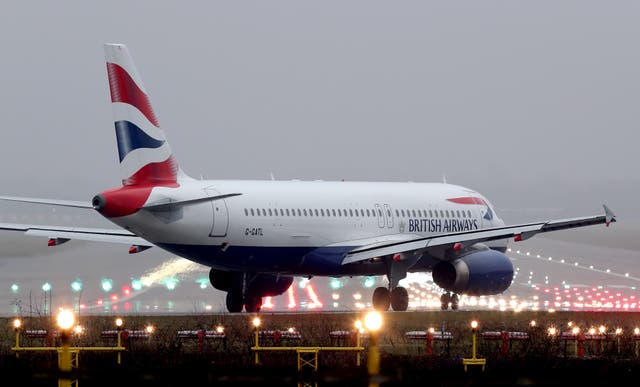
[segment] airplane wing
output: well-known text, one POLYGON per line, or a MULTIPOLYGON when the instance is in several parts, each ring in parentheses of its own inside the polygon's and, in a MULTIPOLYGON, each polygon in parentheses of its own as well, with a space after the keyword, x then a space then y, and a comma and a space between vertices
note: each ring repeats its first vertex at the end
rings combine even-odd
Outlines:
POLYGON ((403 241, 389 240, 385 243, 378 242, 359 247, 347 253, 342 262, 343 265, 389 255, 419 250, 452 248, 457 244, 461 247, 468 246, 478 243, 502 239, 512 238, 516 241, 525 240, 539 233, 549 232, 593 225, 604 223, 608 226, 611 222, 616 222, 615 214, 604 204, 604 215, 558 220, 493 228, 459 232, 440 234, 428 237, 422 237, 403 241))
POLYGON ((0 223, 0 230, 21 231, 25 233, 25 235, 47 237, 51 240, 58 241, 58 245, 71 239, 88 241, 127 244, 135 246, 153 247, 153 244, 125 230, 75 227, 53 226, 35 225, 4 223, 0 223))

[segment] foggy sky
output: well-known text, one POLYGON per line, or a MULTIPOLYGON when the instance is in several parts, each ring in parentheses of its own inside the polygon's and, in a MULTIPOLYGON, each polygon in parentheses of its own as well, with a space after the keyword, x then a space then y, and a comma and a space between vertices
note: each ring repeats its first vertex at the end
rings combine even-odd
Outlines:
POLYGON ((296 179, 411 181, 447 181, 476 189, 489 198, 499 210, 518 218, 544 209, 563 217, 598 214, 606 202, 622 220, 640 217, 636 196, 640 190, 638 139, 640 92, 640 4, 633 1, 518 1, 413 2, 345 1, 302 2, 294 1, 204 2, 113 1, 103 2, 4 2, 0 14, 0 40, 3 50, 0 63, 0 112, 3 127, 0 148, 1 194, 89 201, 95 193, 119 185, 118 161, 102 44, 110 41, 128 45, 178 162, 193 177, 253 179, 296 179))

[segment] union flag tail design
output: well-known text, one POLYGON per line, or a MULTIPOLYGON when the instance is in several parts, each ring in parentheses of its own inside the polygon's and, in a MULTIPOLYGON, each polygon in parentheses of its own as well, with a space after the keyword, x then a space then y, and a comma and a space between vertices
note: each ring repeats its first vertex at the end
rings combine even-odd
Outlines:
POLYGON ((180 172, 178 165, 173 156, 171 150, 154 112, 140 76, 126 46, 122 44, 105 44, 105 53, 120 164, 122 181, 123 186, 147 185, 160 186, 176 186, 180 172))

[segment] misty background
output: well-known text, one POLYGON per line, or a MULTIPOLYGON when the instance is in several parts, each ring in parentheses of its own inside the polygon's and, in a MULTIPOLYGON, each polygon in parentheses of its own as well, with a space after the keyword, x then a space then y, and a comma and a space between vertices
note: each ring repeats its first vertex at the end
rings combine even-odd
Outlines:
MULTIPOLYGON (((212 179, 311 179, 359 181, 445 181, 473 188, 488 197, 508 223, 599 214, 604 202, 617 214, 619 223, 608 229, 598 227, 561 232, 534 238, 530 243, 548 238, 629 250, 640 257, 639 161, 640 85, 640 3, 632 1, 441 2, 327 1, 169 2, 119 1, 3 2, 0 14, 0 40, 3 52, 0 64, 0 111, 3 135, 0 144, 1 194, 90 201, 94 194, 121 184, 102 43, 124 43, 129 47, 161 124, 182 169, 193 177, 212 179)), ((130 257, 122 246, 87 247, 83 242, 50 253, 40 240, 4 232, 0 241, 0 254, 3 258, 64 253, 68 268, 86 260, 127 262, 144 267, 169 256, 155 248, 143 258, 130 257)), ((0 202, 0 221, 111 226, 95 212, 0 202)))

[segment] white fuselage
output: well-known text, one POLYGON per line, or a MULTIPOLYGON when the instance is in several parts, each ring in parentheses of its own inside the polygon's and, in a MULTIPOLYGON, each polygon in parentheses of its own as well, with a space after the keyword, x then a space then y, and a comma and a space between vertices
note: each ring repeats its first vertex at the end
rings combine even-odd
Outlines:
MULTIPOLYGON (((314 275, 382 274, 386 269, 381 265, 341 265, 345 253, 357 247, 373 244, 377 238, 391 236, 399 240, 444 233, 494 227, 505 225, 495 213, 488 200, 475 191, 455 185, 436 183, 328 182, 320 181, 250 181, 214 180, 210 181, 184 180, 178 188, 155 187, 146 203, 202 197, 204 193, 211 196, 233 193, 242 194, 230 198, 188 205, 172 211, 156 211, 142 210, 130 215, 110 220, 159 246, 186 258, 218 269, 314 275), (472 198, 482 202, 461 203, 449 200, 457 198, 472 198)), ((430 267, 426 256, 420 267, 430 267)), ((504 247, 506 241, 497 244, 504 247)))

